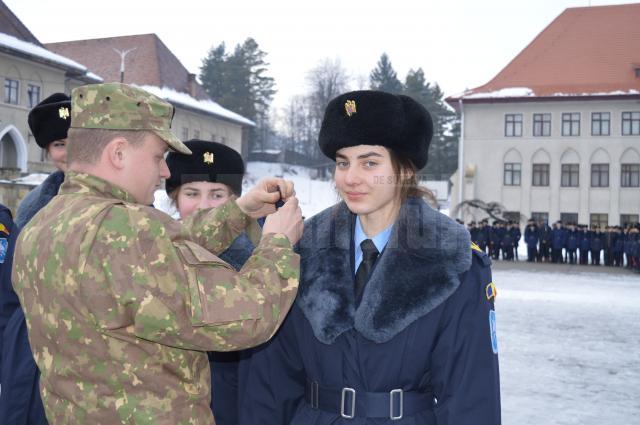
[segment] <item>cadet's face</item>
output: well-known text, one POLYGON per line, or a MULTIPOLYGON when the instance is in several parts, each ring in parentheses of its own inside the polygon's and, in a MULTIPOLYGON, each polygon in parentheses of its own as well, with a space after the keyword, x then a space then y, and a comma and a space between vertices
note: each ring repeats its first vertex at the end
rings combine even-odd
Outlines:
POLYGON ((177 200, 177 206, 181 218, 186 218, 193 213, 200 209, 204 209, 216 207, 227 201, 231 195, 231 191, 227 185, 220 183, 201 181, 183 184, 179 190, 177 200))
POLYGON ((127 190, 132 194, 138 203, 146 205, 151 205, 154 200, 154 192, 160 187, 162 180, 167 178, 171 175, 165 160, 165 154, 168 150, 168 146, 164 141, 154 134, 149 133, 144 139, 143 143, 138 146, 133 146, 129 145, 129 156, 130 161, 127 165, 132 174, 131 179, 129 179, 127 190))
POLYGON ((338 150, 336 154, 336 166, 334 178, 339 194, 352 212, 361 216, 367 216, 371 214, 389 217, 399 207, 399 189, 397 183, 401 180, 394 173, 390 155, 387 149, 381 146, 359 145, 338 150))
POLYGON ((56 140, 50 143, 47 147, 47 151, 49 156, 51 160, 58 169, 63 171, 67 171, 66 154, 66 138, 64 139, 56 140))

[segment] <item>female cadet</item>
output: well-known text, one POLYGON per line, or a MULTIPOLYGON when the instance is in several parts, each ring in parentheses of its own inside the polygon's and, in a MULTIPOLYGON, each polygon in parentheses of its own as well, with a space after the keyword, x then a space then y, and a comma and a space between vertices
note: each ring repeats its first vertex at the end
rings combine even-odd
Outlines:
POLYGON ((318 140, 323 153, 336 161, 335 185, 343 201, 308 220, 299 247, 301 255, 301 284, 296 302, 275 339, 257 349, 243 367, 248 369, 242 392, 241 423, 245 425, 270 424, 378 424, 389 423, 427 425, 494 425, 500 423, 499 379, 494 304, 496 291, 491 278, 490 259, 472 244, 465 228, 423 202, 415 173, 426 165, 433 124, 427 110, 407 96, 371 91, 358 91, 340 95, 328 104, 318 140))
MULTIPOLYGON (((167 164, 171 174, 165 186, 168 195, 175 204, 182 220, 200 209, 217 207, 233 196, 240 196, 242 192, 242 181, 245 170, 244 163, 240 154, 228 146, 218 143, 199 140, 191 140, 184 143, 192 152, 192 156, 171 152, 167 155, 167 164)), ((212 378, 212 401, 211 406, 217 425, 234 425, 238 423, 237 410, 237 377, 239 352, 216 352, 209 355, 212 378)), ((254 246, 247 235, 242 233, 220 257, 238 271, 253 252, 254 246)))
POLYGON ((37 144, 44 150, 57 169, 38 186, 26 195, 18 207, 15 223, 16 230, 10 235, 9 248, 0 280, 2 291, 0 295, 0 334, 2 391, 0 395, 0 416, 6 424, 26 424, 35 425, 47 423, 39 390, 39 371, 34 361, 28 340, 26 324, 23 312, 12 286, 11 275, 14 248, 20 229, 57 194, 66 170, 66 140, 70 122, 71 99, 63 93, 55 93, 42 101, 29 112, 28 124, 37 144))

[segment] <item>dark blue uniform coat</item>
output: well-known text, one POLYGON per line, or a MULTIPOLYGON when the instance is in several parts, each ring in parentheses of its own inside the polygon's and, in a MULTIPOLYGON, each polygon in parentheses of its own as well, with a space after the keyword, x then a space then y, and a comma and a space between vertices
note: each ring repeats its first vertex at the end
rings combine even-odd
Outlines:
POLYGON ((2 391, 0 395, 0 417, 3 425, 30 425, 47 424, 39 389, 39 378, 40 374, 33 357, 28 340, 26 322, 16 294, 13 290, 11 279, 11 267, 13 260, 13 252, 18 235, 20 229, 57 194, 58 190, 64 179, 64 172, 56 171, 47 177, 44 182, 28 194, 19 206, 16 219, 16 231, 11 234, 10 247, 7 258, 7 269, 3 270, 0 282, 2 289, 0 304, 0 309, 3 317, 8 317, 5 328, 1 329, 2 333, 2 391))
POLYGON ((420 201, 412 199, 403 206, 388 243, 379 258, 364 291, 361 303, 355 306, 352 237, 355 217, 342 202, 307 221, 299 250, 301 257, 301 284, 296 302, 280 330, 270 342, 256 349, 248 361, 240 363, 243 377, 241 420, 242 425, 276 424, 315 425, 325 424, 500 425, 499 378, 493 290, 488 256, 470 248, 469 234, 464 228, 420 201), (399 390, 403 391, 403 417, 393 422, 389 415, 399 416, 399 390), (340 413, 353 414, 355 419, 344 419, 340 413), (346 399, 341 413, 342 393, 346 399), (394 398, 389 395, 391 390, 396 390, 394 398))
MULTIPOLYGON (((232 352, 210 352, 209 357, 211 370, 212 398, 211 406, 214 416, 217 425, 238 425, 238 363, 242 352, 234 351, 232 352)), ((241 269, 252 253, 255 247, 247 235, 243 233, 234 240, 230 247, 219 256, 237 270, 241 269)))

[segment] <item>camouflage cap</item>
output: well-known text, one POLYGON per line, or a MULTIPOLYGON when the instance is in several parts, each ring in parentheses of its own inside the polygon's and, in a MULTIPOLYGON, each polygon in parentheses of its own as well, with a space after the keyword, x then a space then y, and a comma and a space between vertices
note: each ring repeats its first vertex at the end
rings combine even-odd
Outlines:
POLYGON ((173 150, 185 154, 191 154, 191 152, 170 130, 175 107, 158 97, 139 88, 120 83, 107 83, 102 84, 87 85, 76 88, 72 91, 71 101, 72 105, 71 128, 103 129, 116 130, 146 130, 154 133, 168 144, 173 150))

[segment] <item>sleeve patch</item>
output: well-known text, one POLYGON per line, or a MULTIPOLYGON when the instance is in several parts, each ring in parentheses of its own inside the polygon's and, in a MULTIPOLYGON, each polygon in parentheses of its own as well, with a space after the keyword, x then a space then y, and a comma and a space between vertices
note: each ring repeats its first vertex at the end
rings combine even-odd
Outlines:
POLYGON ((489 309, 489 317, 490 333, 492 350, 494 354, 498 354, 498 347, 496 327, 496 319, 495 310, 491 309, 490 311, 489 309))
POLYGON ((497 296, 497 289, 494 283, 490 281, 490 283, 486 285, 485 292, 487 300, 490 301, 495 300, 497 296))
POLYGON ((0 264, 5 262, 5 259, 8 247, 8 240, 5 238, 0 238, 0 264))

